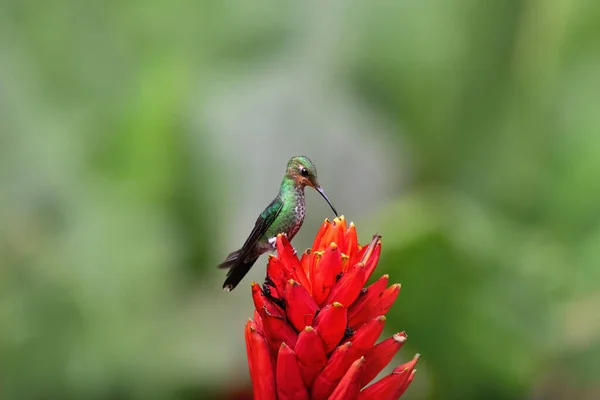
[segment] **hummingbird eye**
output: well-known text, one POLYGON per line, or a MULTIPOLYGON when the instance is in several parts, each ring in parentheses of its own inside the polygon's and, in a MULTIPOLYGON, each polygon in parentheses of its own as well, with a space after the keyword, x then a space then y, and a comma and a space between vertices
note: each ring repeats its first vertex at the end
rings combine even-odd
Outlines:
POLYGON ((301 167, 300 170, 301 175, 305 177, 307 177, 309 174, 307 169, 303 167, 301 167))

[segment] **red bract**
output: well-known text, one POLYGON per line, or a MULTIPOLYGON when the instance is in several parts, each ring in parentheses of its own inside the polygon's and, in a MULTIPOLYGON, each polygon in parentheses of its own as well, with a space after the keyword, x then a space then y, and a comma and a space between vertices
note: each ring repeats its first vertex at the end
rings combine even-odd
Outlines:
POLYGON ((381 250, 381 236, 375 235, 368 246, 359 246, 355 226, 351 223, 348 228, 343 216, 330 222, 326 219, 316 236, 312 248, 303 253, 300 260, 284 235, 279 235, 276 240, 277 256, 269 256, 266 283, 262 286, 252 282, 252 295, 256 311, 254 317, 246 325, 246 337, 247 353, 255 400, 361 400, 372 399, 389 400, 398 399, 413 380, 418 354, 413 360, 394 369, 392 373, 364 389, 391 360, 406 340, 406 334, 402 332, 375 344, 383 330, 386 320, 385 315, 392 306, 400 291, 400 284, 388 285, 388 276, 384 275, 369 286, 364 286, 376 268, 381 250))

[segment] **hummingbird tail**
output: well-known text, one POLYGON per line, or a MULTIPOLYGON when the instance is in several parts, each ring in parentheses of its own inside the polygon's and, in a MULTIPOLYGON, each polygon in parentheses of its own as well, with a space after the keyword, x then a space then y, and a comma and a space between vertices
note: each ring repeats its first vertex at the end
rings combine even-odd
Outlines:
POLYGON ((216 267, 219 269, 228 269, 232 267, 237 261, 241 252, 241 248, 229 254, 223 262, 216 267))
POLYGON ((248 272, 255 263, 259 257, 243 260, 238 260, 229 267, 231 268, 227 274, 227 277, 223 285, 223 289, 227 291, 232 291, 240 282, 248 272))

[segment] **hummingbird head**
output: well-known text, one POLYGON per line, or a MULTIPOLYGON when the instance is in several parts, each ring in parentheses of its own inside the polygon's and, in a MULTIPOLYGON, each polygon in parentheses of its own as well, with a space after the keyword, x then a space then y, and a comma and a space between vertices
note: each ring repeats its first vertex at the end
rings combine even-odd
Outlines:
POLYGON ((316 168, 313 162, 307 156, 297 156, 290 159, 287 166, 286 174, 288 178, 292 179, 295 185, 303 187, 309 186, 317 190, 330 206, 336 216, 337 216, 337 212, 320 185, 318 181, 316 168))
POLYGON ((316 168, 313 162, 308 158, 304 156, 296 156, 289 160, 286 175, 293 180, 295 185, 304 187, 309 186, 315 188, 319 186, 316 168))

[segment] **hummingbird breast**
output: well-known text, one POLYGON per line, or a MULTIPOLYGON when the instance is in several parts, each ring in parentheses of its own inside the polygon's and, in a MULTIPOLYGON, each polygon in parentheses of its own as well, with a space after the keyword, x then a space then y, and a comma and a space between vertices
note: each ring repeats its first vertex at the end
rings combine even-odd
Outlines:
POLYGON ((293 193, 293 198, 292 202, 293 209, 292 213, 293 217, 291 219, 290 224, 287 228, 287 232, 288 238, 291 242, 292 239, 302 226, 305 215, 305 196, 304 187, 296 187, 293 193))
POLYGON ((293 225, 290 227, 288 235, 290 241, 300 229, 303 223, 305 215, 305 205, 304 198, 301 199, 303 200, 298 202, 294 207, 294 216, 295 216, 293 225))
POLYGON ((266 235, 267 239, 271 239, 280 233, 285 233, 290 241, 301 228, 305 215, 305 200, 303 188, 296 188, 283 195, 284 204, 281 211, 272 225, 268 230, 266 235))

